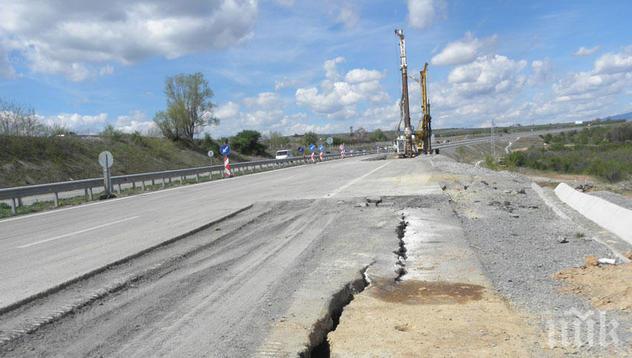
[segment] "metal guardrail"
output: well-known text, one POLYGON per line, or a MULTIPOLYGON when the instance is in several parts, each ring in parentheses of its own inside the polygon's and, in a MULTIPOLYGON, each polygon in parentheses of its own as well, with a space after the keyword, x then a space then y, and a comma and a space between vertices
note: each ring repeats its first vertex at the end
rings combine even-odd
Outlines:
MULTIPOLYGON (((0 189, 0 200, 10 200, 12 212, 15 216, 18 207, 22 205, 22 198, 48 194, 54 194, 54 207, 59 206, 59 193, 83 190, 86 200, 93 200, 94 195, 93 188, 104 188, 104 178, 99 178, 86 179, 24 186, 0 189)), ((112 185, 119 194, 122 190, 122 186, 131 184, 133 190, 139 182, 144 192, 147 181, 154 185, 158 182, 163 188, 167 183, 171 183, 173 178, 179 178, 182 183, 193 175, 198 183, 201 177, 206 173, 211 181, 215 172, 218 179, 223 178, 224 165, 213 165, 200 167, 125 175, 111 177, 112 185)), ((307 164, 311 162, 309 157, 294 157, 285 159, 276 159, 231 163, 232 170, 240 174, 244 172, 274 168, 307 164)), ((340 154, 331 154, 323 156, 325 161, 340 159, 340 154)), ((352 157, 365 155, 370 153, 358 152, 354 153, 347 153, 344 157, 352 157)))

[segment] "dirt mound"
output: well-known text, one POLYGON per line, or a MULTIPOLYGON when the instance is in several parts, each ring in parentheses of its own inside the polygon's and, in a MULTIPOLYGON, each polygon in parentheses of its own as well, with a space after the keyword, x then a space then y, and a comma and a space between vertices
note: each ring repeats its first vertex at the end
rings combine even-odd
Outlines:
POLYGON ((578 268, 573 268, 562 271, 554 275, 555 278, 564 282, 567 286, 562 290, 587 297, 595 307, 602 309, 609 310, 615 309, 632 312, 632 263, 629 264, 596 266, 598 265, 589 265, 578 268))

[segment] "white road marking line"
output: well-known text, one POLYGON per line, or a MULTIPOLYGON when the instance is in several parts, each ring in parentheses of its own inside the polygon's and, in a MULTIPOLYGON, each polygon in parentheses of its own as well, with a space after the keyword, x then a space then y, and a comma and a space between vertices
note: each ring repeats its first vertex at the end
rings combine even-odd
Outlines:
POLYGON ((387 161, 387 163, 376 168, 367 173, 362 176, 357 178, 338 188, 330 194, 325 194, 324 198, 332 197, 338 194, 342 191, 348 188, 359 181, 367 177, 377 171, 385 167, 393 162, 394 161, 387 161))
POLYGON ((135 216, 127 218, 108 223, 89 228, 70 233, 61 235, 47 239, 19 246, 16 248, 26 248, 44 243, 64 238, 71 236, 76 235, 95 230, 99 229, 116 224, 132 220, 139 218, 139 216, 135 216))

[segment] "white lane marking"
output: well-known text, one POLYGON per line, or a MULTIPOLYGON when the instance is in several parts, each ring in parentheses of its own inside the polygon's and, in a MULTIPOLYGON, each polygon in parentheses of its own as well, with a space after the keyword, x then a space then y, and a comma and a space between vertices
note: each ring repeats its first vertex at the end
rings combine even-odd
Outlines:
MULTIPOLYGON (((119 201, 137 198, 151 195, 168 193, 168 192, 207 185, 211 185, 218 184, 223 182, 239 180, 243 178, 247 178, 262 175, 268 175, 289 170, 304 168, 310 164, 274 169, 257 173, 250 174, 227 179, 215 179, 211 181, 184 185, 172 188, 156 190, 109 200, 95 202, 62 208, 36 213, 8 218, 0 219, 0 224, 13 221, 27 219, 39 216, 54 214, 70 210, 82 209, 90 206, 115 203, 119 201)), ((317 164, 331 164, 340 163, 340 160, 330 160, 317 164)), ((364 157, 351 157, 344 159, 344 164, 354 159, 364 157)))
POLYGON ((109 226, 132 220, 139 218, 139 216, 135 216, 127 218, 108 223, 89 228, 70 233, 65 234, 57 236, 47 239, 27 244, 16 247, 18 248, 26 248, 48 242, 76 235, 103 228, 109 226))
POLYGON ((376 168, 367 173, 362 176, 352 180, 346 184, 338 188, 331 193, 330 194, 326 194, 323 198, 333 197, 334 196, 361 180, 367 177, 377 171, 385 167, 393 162, 394 161, 387 161, 387 163, 376 168))

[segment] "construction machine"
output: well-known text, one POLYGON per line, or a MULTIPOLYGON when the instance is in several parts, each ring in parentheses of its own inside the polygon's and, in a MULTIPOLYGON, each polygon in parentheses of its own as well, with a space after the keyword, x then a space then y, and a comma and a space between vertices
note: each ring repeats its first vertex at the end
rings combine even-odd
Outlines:
POLYGON ((402 76, 402 97, 400 103, 400 123, 404 122, 404 135, 399 135, 396 141, 395 146, 398 156, 410 158, 416 156, 417 152, 416 148, 413 143, 414 134, 411 124, 409 104, 407 62, 404 33, 402 29, 396 29, 395 32, 399 39, 400 51, 400 68, 402 76))
POLYGON ((420 71, 420 78, 422 115, 418 129, 415 134, 415 139, 418 152, 425 154, 432 154, 432 149, 431 138, 432 134, 431 127, 430 104, 428 101, 427 88, 427 73, 428 63, 425 63, 422 71, 420 71))

